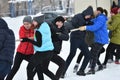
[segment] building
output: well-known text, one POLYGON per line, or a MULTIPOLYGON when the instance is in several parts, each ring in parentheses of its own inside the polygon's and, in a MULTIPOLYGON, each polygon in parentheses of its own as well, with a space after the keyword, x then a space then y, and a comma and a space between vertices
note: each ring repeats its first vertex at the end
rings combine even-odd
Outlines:
POLYGON ((9 15, 9 7, 8 0, 0 0, 0 16, 4 16, 9 15), (4 5, 3 6, 3 4, 4 4, 4 5))
POLYGON ((60 9, 64 8, 62 9, 66 9, 66 12, 69 13, 73 13, 73 7, 74 9, 74 13, 76 14, 81 12, 90 5, 93 6, 93 7, 95 11, 96 7, 102 7, 108 10, 108 12, 110 11, 110 7, 111 7, 113 1, 115 1, 117 5, 118 4, 120 7, 120 0, 0 0, 0 16, 9 16, 13 17, 23 15, 35 14, 43 10, 47 10, 45 11, 51 10, 55 10, 60 8, 60 9), (67 11, 68 9, 68 12, 67 11))
POLYGON ((75 14, 80 13, 90 5, 93 6, 93 7, 95 11, 96 7, 102 7, 108 11, 109 12, 108 16, 110 16, 110 12, 111 6, 113 2, 114 1, 115 1, 117 5, 120 5, 120 0, 74 0, 75 1, 74 4, 74 10, 75 14))

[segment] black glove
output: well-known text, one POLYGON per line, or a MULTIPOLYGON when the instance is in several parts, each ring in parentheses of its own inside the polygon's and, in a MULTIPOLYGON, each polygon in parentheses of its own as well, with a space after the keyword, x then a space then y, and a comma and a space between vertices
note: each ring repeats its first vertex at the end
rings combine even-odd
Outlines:
POLYGON ((20 42, 29 42, 31 40, 27 38, 22 38, 22 41, 20 42))

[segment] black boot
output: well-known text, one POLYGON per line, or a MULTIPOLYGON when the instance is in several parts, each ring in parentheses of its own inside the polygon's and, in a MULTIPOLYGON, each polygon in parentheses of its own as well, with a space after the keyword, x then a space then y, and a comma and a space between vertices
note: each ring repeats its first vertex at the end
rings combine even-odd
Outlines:
POLYGON ((95 70, 94 69, 90 69, 87 73, 88 74, 95 74, 95 70))
POLYGON ((86 75, 84 71, 79 70, 77 73, 77 75, 81 76, 85 76, 86 75))
POLYGON ((99 65, 97 71, 103 70, 103 66, 101 65, 99 65))

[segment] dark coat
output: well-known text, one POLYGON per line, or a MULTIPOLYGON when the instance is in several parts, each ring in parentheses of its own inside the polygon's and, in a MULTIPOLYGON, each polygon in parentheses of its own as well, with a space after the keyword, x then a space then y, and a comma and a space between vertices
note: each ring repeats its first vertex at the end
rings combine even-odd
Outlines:
POLYGON ((14 63, 13 62, 13 58, 15 47, 15 37, 13 31, 10 29, 9 29, 7 24, 4 20, 0 18, 0 61, 4 61, 9 63, 10 64, 14 63))
MULTIPOLYGON (((93 11, 92 7, 89 7, 81 13, 77 14, 72 18, 71 23, 73 26, 73 28, 78 28, 78 27, 86 25, 86 24, 88 20, 85 20, 85 16, 87 15, 91 15, 92 16, 93 15, 93 11)), ((85 31, 75 31, 71 33, 71 38, 75 38, 84 39, 85 35, 85 31)))
POLYGON ((52 35, 51 33, 52 39, 52 41, 54 45, 55 50, 54 48, 54 50, 56 54, 59 54, 62 47, 62 42, 63 40, 67 41, 69 38, 68 32, 63 25, 60 29, 58 28, 57 27, 54 22, 54 21, 50 23, 49 22, 51 30, 52 35))

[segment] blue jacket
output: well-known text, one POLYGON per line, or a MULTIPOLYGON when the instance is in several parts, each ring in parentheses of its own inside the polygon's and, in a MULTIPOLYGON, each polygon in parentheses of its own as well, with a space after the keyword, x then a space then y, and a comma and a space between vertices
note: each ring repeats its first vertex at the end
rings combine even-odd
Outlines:
POLYGON ((108 19, 107 18, 104 14, 100 14, 93 20, 94 24, 95 25, 92 25, 86 26, 86 30, 94 32, 94 41, 98 43, 105 44, 109 43, 108 42, 108 38, 107 25, 106 23, 108 19))
MULTIPOLYGON (((37 51, 41 52, 53 50, 54 48, 52 41, 50 28, 48 24, 45 22, 43 23, 42 23, 38 29, 35 31, 39 31, 41 33, 42 37, 42 42, 41 47, 35 46, 34 47, 35 51, 37 51)), ((36 41, 36 38, 33 39, 36 41)))
POLYGON ((7 24, 4 20, 0 18, 0 61, 8 62, 10 64, 14 63, 13 62, 13 58, 15 47, 15 37, 13 31, 9 29, 7 24))

